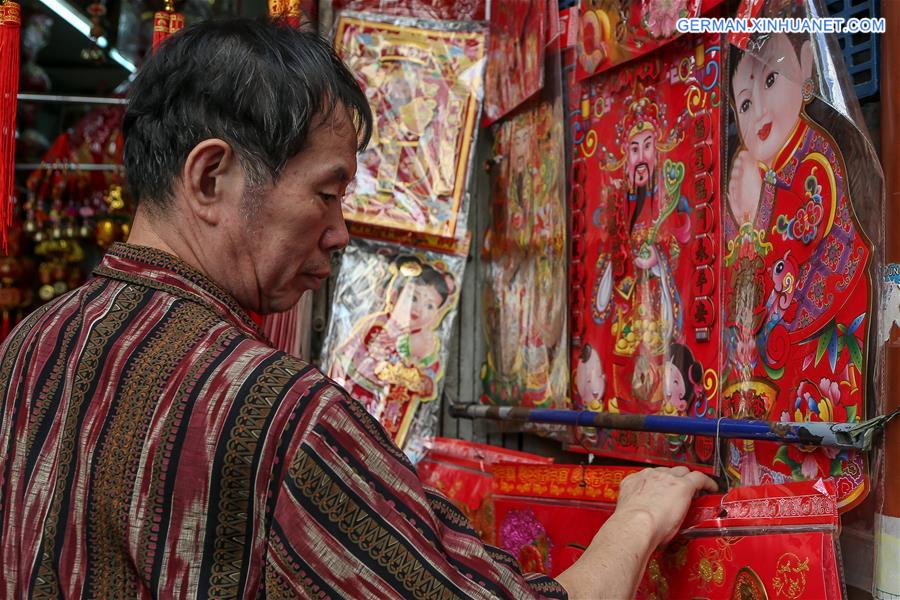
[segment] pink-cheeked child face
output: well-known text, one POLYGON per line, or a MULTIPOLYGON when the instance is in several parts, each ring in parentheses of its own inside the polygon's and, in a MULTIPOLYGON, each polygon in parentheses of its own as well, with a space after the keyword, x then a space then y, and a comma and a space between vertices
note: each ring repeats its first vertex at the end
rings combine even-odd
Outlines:
POLYGON ((778 153, 788 141, 799 119, 799 115, 804 103, 802 89, 803 84, 812 74, 812 53, 808 42, 804 42, 798 55, 786 34, 779 33, 771 36, 764 44, 758 55, 746 53, 736 67, 732 81, 732 90, 739 131, 742 142, 754 160, 771 167, 778 153))
POLYGON ((410 331, 423 329, 433 326, 437 321, 443 304, 441 295, 437 289, 432 285, 417 283, 409 283, 401 291, 393 312, 394 320, 409 327, 410 331))

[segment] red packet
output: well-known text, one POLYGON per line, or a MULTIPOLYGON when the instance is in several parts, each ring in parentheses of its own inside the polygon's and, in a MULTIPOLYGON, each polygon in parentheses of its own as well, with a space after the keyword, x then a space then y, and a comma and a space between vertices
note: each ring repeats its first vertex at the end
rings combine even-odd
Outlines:
POLYGON ((640 468, 572 465, 516 465, 502 464, 494 467, 494 504, 496 531, 496 545, 516 557, 523 572, 538 572, 555 576, 567 569, 579 558, 602 525, 614 511, 620 480, 640 468))
POLYGON ((417 465, 418 474, 422 482, 440 491, 452 501, 469 519, 478 533, 486 543, 495 544, 494 513, 491 491, 493 480, 490 468, 497 463, 550 464, 552 459, 536 455, 457 439, 435 438, 425 443, 427 451, 417 465))
POLYGON ((785 599, 814 598, 824 600, 841 598, 843 590, 836 546, 839 523, 834 484, 830 479, 796 483, 739 488, 724 495, 709 495, 695 501, 677 538, 664 549, 652 557, 638 593, 638 598, 785 599))

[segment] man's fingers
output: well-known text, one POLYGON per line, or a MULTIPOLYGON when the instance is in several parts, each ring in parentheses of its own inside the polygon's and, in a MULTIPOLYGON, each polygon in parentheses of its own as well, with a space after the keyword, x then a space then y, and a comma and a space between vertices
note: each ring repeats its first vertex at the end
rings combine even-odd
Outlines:
POLYGON ((714 480, 702 473, 696 471, 692 471, 684 477, 689 480, 697 491, 704 490, 712 492, 718 491, 718 486, 714 480))
POLYGON ((677 466, 669 469, 669 472, 673 475, 680 477, 684 476, 691 472, 689 468, 685 466, 677 466))

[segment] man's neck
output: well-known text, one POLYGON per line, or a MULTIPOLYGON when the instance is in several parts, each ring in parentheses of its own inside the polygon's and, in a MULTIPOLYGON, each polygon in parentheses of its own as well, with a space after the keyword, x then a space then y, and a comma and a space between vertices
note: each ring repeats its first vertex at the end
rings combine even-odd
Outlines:
POLYGON ((163 219, 152 214, 146 207, 139 205, 135 215, 127 242, 130 244, 153 248, 175 256, 203 274, 208 276, 204 269, 201 261, 190 248, 190 244, 184 243, 176 228, 163 219))

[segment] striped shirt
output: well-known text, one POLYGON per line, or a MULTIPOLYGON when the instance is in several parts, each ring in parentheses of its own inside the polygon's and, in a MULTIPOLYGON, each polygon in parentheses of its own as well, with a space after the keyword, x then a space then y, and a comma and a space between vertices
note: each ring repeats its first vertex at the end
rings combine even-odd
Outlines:
POLYGON ((359 403, 315 368, 274 348, 234 300, 213 282, 170 254, 120 243, 109 251, 90 282, 31 314, 0 347, 0 596, 7 598, 413 598, 566 597, 556 581, 540 575, 522 576, 512 556, 480 542, 467 520, 443 495, 422 485, 409 461, 359 403))

